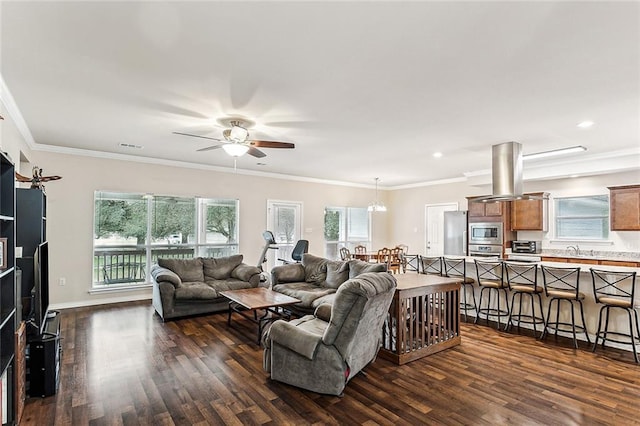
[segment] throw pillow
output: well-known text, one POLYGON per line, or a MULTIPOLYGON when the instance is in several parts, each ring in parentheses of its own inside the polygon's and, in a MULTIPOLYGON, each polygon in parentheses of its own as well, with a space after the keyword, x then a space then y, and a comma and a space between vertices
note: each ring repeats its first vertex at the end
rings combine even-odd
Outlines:
POLYGON ((349 279, 354 278, 363 273, 370 272, 385 272, 387 269, 386 264, 382 263, 371 263, 355 259, 349 261, 349 279))
POLYGON ((159 258, 157 264, 174 272, 178 275, 182 282, 204 282, 203 266, 201 258, 189 259, 165 259, 159 258))
POLYGON ((319 257, 306 253, 303 256, 302 261, 305 271, 305 281, 307 282, 314 283, 320 286, 326 280, 326 276, 327 270, 326 265, 328 261, 327 259, 319 257))
POLYGON ((338 261, 328 261, 326 265, 327 270, 325 284, 322 286, 336 289, 343 283, 349 279, 349 267, 348 262, 338 261))
POLYGON ((243 255, 240 254, 227 257, 213 258, 203 258, 204 277, 221 280, 231 278, 231 273, 237 266, 241 264, 243 260, 243 255))

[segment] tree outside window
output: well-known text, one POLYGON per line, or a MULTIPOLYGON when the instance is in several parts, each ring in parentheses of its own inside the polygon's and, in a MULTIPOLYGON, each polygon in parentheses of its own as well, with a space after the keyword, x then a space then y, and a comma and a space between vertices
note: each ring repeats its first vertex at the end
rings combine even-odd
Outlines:
POLYGON ((94 286, 99 287, 107 285, 130 285, 147 281, 148 267, 159 258, 191 258, 195 256, 212 257, 226 256, 237 253, 238 217, 238 201, 231 199, 208 199, 105 192, 98 191, 95 195, 94 208, 95 221, 94 234, 94 286))
POLYGON ((368 246, 370 242, 370 229, 369 214, 366 208, 346 207, 327 207, 325 210, 324 222, 325 254, 327 258, 338 259, 340 248, 345 247, 353 252, 356 245, 363 245, 368 246))

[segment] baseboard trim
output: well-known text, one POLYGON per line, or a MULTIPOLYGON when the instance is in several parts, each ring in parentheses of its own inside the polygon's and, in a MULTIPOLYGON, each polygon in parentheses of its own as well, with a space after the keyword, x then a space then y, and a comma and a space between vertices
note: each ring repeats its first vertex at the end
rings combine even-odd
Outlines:
POLYGON ((130 294, 126 296, 113 297, 109 298, 102 298, 94 300, 89 300, 69 302, 54 304, 49 305, 49 310, 66 309, 84 307, 101 305, 135 301, 146 300, 151 300, 152 296, 151 294, 147 294, 133 295, 130 294))

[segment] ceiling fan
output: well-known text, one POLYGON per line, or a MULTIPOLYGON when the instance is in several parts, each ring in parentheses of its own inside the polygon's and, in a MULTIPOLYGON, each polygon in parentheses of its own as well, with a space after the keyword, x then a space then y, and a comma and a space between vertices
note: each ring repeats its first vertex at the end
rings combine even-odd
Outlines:
POLYGON ((247 128, 251 124, 239 119, 231 119, 227 121, 231 128, 224 130, 222 134, 224 139, 180 132, 172 132, 175 134, 213 140, 223 143, 199 149, 196 151, 207 151, 221 148, 229 155, 233 157, 239 157, 247 153, 257 158, 261 158, 267 155, 257 148, 285 148, 290 149, 295 148, 295 144, 286 142, 255 140, 249 140, 249 132, 247 128))

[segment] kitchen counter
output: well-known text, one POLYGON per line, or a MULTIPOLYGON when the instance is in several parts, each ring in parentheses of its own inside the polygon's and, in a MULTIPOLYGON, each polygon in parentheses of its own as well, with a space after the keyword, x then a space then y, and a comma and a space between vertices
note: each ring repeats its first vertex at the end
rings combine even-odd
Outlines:
MULTIPOLYGON (((535 262, 522 262, 523 265, 529 265, 536 264, 540 266, 555 267, 580 268, 580 290, 586 296, 583 302, 588 331, 593 343, 595 337, 594 334, 598 327, 597 321, 599 310, 601 305, 596 303, 593 294, 592 280, 590 270, 591 268, 611 271, 614 272, 636 272, 638 276, 636 279, 636 286, 640 286, 640 267, 635 267, 608 265, 598 265, 591 263, 571 263, 548 261, 539 261, 535 262)), ((611 322, 611 329, 615 331, 618 330, 626 332, 629 326, 627 318, 623 315, 612 315, 611 322)), ((467 265, 467 275, 472 278, 476 279, 476 272, 474 264, 474 260, 490 260, 486 257, 466 256, 464 258, 467 265)), ((570 322, 570 311, 566 309, 562 309, 560 313, 560 321, 570 322)), ((607 345, 630 351, 631 347, 628 345, 620 345, 616 343, 607 343, 607 345)), ((548 298, 543 294, 542 297, 544 307, 545 317, 547 314, 548 298)), ((477 302, 479 299, 480 287, 475 283, 474 291, 477 302)), ((538 284, 542 285, 543 282, 541 269, 538 269, 538 284)), ((584 335, 578 334, 578 340, 585 340, 584 335)), ((539 254, 535 255, 531 254, 527 256, 540 258, 539 254)), ((561 333, 559 334, 569 337, 570 333, 561 333)), ((523 306, 528 313, 529 306, 523 306)), ((531 328, 531 325, 522 325, 526 328, 531 328)), ((585 261, 593 261, 596 259, 585 259, 585 261)), ((469 312, 470 316, 475 316, 474 313, 469 312)), ((555 311, 552 311, 552 315, 555 316, 555 311)), ((573 259, 578 262, 580 258, 573 259)), ((516 254, 520 257, 524 254, 516 254)), ((450 256, 460 258, 462 256, 450 256)))
POLYGON ((536 256, 549 257, 560 258, 583 259, 587 259, 607 261, 634 262, 640 263, 640 256, 633 257, 631 253, 627 254, 619 254, 615 256, 608 256, 596 253, 597 254, 586 254, 574 255, 558 253, 555 252, 549 253, 542 252, 536 256))
POLYGON ((592 268, 626 272, 635 271, 640 275, 640 261, 636 260, 623 260, 618 258, 614 259, 605 259, 595 256, 581 256, 577 257, 569 256, 559 256, 543 254, 532 254, 512 253, 507 255, 507 261, 512 256, 523 259, 530 258, 532 262, 540 265, 562 267, 574 267, 579 266, 582 270, 587 271, 592 268))
MULTIPOLYGON (((522 263, 531 264, 536 264, 551 267, 580 267, 582 272, 589 272, 590 268, 609 270, 617 272, 630 272, 635 271, 640 276, 640 267, 619 266, 613 265, 599 265, 591 263, 579 263, 580 258, 575 258, 576 262, 572 262, 540 261, 525 261, 522 263)), ((465 256, 464 258, 467 263, 473 264, 475 259, 480 260, 488 260, 492 258, 478 256, 465 256)), ((523 257, 540 258, 542 255, 535 255, 517 254, 518 257, 523 257)), ((518 260, 509 260, 512 261, 517 262, 518 260)), ((508 261, 509 259, 503 259, 508 261)))

